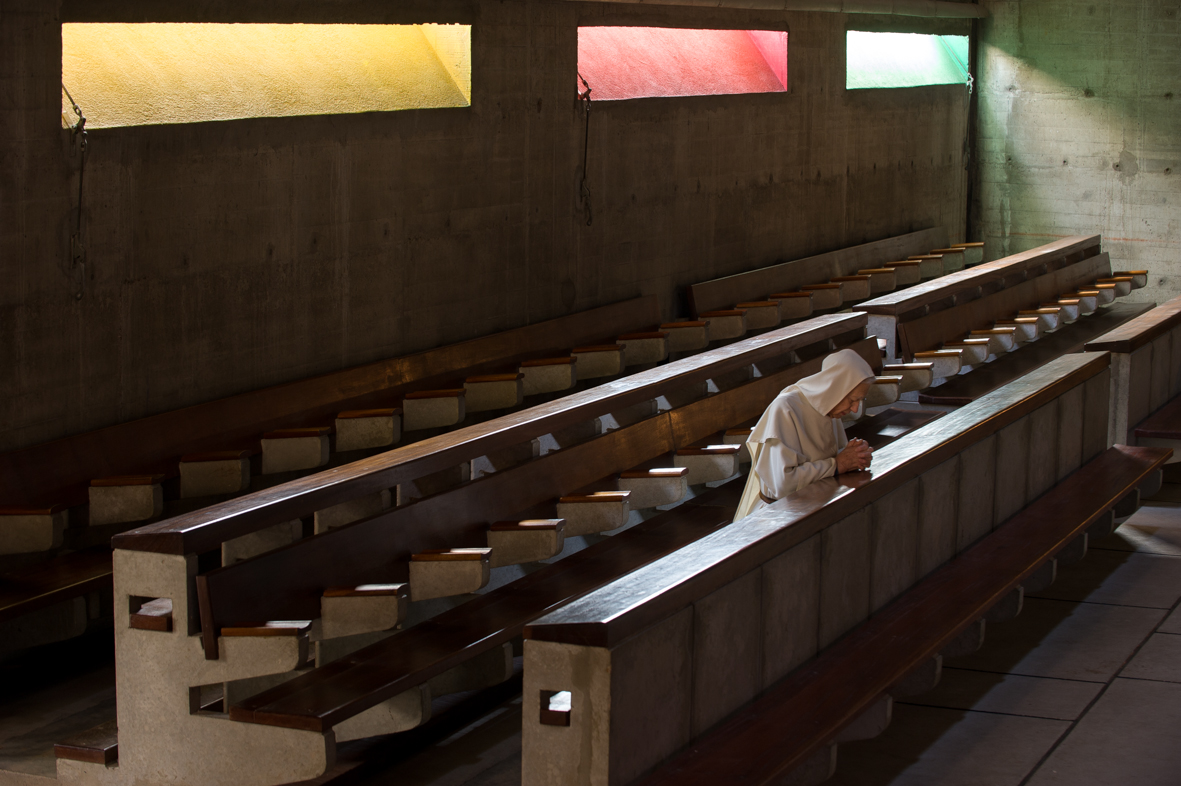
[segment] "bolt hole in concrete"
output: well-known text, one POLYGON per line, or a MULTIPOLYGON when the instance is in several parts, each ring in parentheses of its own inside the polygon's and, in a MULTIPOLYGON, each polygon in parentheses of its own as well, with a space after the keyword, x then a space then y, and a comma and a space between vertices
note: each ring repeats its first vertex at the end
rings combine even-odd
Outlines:
MULTIPOLYGON (((88 127, 114 127, 253 118, 471 106, 471 26, 431 24, 409 25, 154 23, 71 23, 62 25, 62 81, 88 117, 88 127)), ((73 116, 63 90, 63 123, 73 116)))

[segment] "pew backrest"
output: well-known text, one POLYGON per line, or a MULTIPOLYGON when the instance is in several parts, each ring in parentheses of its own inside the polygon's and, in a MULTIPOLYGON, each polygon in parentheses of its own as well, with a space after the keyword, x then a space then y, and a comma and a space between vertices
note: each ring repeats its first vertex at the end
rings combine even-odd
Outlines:
POLYGON ((690 307, 694 314, 729 308, 740 302, 765 299, 770 294, 798 290, 801 286, 825 283, 836 277, 856 274, 859 270, 878 267, 893 260, 905 260, 909 255, 922 254, 946 244, 948 237, 946 228, 936 227, 769 266, 689 286, 690 307))
POLYGON ((1181 297, 1176 297, 1086 344, 1086 351, 1107 351, 1111 353, 1113 384, 1110 421, 1110 441, 1114 444, 1136 445, 1132 433, 1138 424, 1181 393, 1181 297))
POLYGON ((5 504, 84 504, 90 479, 129 473, 175 473, 179 455, 245 448, 258 449, 259 434, 276 429, 325 425, 341 411, 393 406, 390 402, 412 387, 454 381, 456 374, 476 374, 501 367, 507 361, 524 356, 542 356, 660 322, 659 304, 654 296, 645 296, 439 348, 232 396, 0 454, 0 503, 5 504))
POLYGON ((955 556, 1105 448, 1109 389, 1108 354, 1090 353, 1062 357, 978 401, 921 428, 875 453, 873 472, 824 480, 581 598, 525 627, 523 784, 547 782, 537 773, 558 771, 577 782, 628 783, 668 757, 861 622, 920 579, 955 556), (570 691, 569 727, 551 726, 541 720, 543 694, 570 691))

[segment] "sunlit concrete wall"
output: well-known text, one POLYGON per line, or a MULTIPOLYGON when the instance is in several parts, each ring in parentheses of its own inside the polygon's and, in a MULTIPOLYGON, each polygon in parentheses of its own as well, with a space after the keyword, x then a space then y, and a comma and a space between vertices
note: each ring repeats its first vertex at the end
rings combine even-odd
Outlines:
POLYGON ((1134 294, 1138 299, 1163 301, 1181 293, 1181 3, 1150 0, 986 0, 990 17, 982 26, 979 120, 979 201, 974 207, 990 254, 1017 252, 1065 235, 1101 232, 1116 268, 1151 270, 1150 285, 1134 294))
POLYGON ((842 14, 800 14, 505 0, 302 3, 215 0, 197 5, 144 0, 4 0, 0 28, 0 282, 0 449, 6 449, 227 395, 461 340, 646 293, 657 295, 668 318, 684 313, 681 292, 688 283, 937 224, 961 237, 965 220, 966 91, 960 86, 845 93, 842 14), (61 21, 471 23, 471 107, 96 129, 90 133, 84 200, 85 268, 71 264, 69 243, 79 164, 60 118, 61 21), (578 26, 584 23, 790 29, 790 90, 784 93, 603 102, 591 111, 588 177, 592 222, 579 198, 585 122, 574 93, 578 26))

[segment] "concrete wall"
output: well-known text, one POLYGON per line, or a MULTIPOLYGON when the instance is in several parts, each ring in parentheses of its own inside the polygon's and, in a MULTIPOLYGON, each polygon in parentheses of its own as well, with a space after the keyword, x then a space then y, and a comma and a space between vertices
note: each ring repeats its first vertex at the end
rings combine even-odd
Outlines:
POLYGON ((1150 285, 1134 294, 1140 300, 1164 301, 1181 293, 1181 71, 1181 3, 1164 0, 984 0, 990 15, 980 26, 978 202, 972 207, 989 254, 998 255, 1024 250, 1062 236, 1100 232, 1115 269, 1150 269, 1150 285))
POLYGON ((504 0, 313 3, 169 3, 153 0, 3 0, 0 41, 0 451, 239 392, 477 336, 644 293, 657 293, 669 318, 683 311, 678 288, 691 282, 941 223, 957 238, 964 233, 967 100, 963 87, 844 92, 844 16, 504 0), (103 129, 90 133, 83 210, 85 267, 71 263, 69 243, 79 164, 59 117, 61 21, 459 22, 472 24, 472 107, 103 129), (580 22, 790 29, 789 93, 663 99, 597 104, 591 116, 588 179, 593 224, 579 201, 584 119, 575 101, 576 31, 580 22))

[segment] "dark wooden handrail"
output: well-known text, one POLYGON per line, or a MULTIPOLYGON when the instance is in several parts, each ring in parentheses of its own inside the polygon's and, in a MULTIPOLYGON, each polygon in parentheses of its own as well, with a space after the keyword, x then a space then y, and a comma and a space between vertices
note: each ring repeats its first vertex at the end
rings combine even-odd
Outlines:
POLYGON ((864 302, 854 307, 856 311, 892 316, 899 316, 976 288, 1048 262, 1073 257, 1082 259, 1099 253, 1101 235, 1068 237, 1033 249, 979 265, 864 302))
POLYGON ((782 357, 794 350, 864 329, 868 318, 863 314, 834 314, 792 325, 646 371, 553 401, 309 476, 115 536, 112 543, 115 548, 178 554, 200 553, 217 548, 222 542, 393 486, 398 483, 458 465, 467 460, 645 401, 684 385, 703 382, 715 376, 766 360, 782 357))
POLYGON ((1131 353, 1181 324, 1181 295, 1164 303, 1094 340, 1086 344, 1086 351, 1107 351, 1123 353, 1131 353))
POLYGON ((1106 353, 1085 353, 1062 357, 979 400, 914 431, 907 438, 875 451, 873 473, 855 473, 817 482, 753 515, 745 525, 729 527, 544 617, 524 629, 527 638, 609 648, 736 579, 772 558, 868 505, 976 443, 1106 369, 1110 358, 1106 353))

